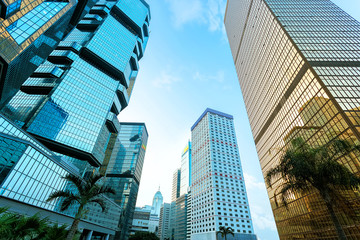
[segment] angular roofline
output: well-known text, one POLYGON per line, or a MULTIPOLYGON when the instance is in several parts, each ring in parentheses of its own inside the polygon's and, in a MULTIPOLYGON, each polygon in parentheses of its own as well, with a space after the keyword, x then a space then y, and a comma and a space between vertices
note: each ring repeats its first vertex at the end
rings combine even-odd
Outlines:
POLYGON ((144 124, 146 123, 140 122, 120 122, 120 125, 143 125, 148 137, 149 137, 149 136, 146 125, 144 124))
POLYGON ((202 119, 207 113, 211 113, 224 117, 231 119, 233 119, 233 116, 219 111, 213 109, 207 108, 199 118, 194 124, 191 128, 191 132, 193 130, 202 119))

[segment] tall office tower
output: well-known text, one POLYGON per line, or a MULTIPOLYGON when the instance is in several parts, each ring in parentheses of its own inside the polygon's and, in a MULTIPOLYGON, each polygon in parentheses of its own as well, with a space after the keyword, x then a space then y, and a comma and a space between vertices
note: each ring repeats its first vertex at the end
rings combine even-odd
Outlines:
POLYGON ((150 217, 149 226, 149 232, 152 232, 156 234, 156 235, 158 234, 159 224, 160 210, 163 203, 163 197, 159 189, 155 194, 153 198, 153 202, 152 204, 150 217))
MULTIPOLYGON (((112 152, 118 148, 112 144, 121 140, 120 127, 117 116, 128 104, 138 71, 138 61, 143 56, 149 35, 148 27, 150 18, 149 7, 143 0, 123 0, 119 1, 100 1, 96 3, 78 24, 76 28, 64 38, 43 64, 40 65, 24 83, 16 94, 0 111, 30 136, 33 141, 37 140, 51 150, 50 152, 58 161, 65 162, 80 176, 86 176, 95 172, 102 166, 102 172, 106 172, 111 159, 112 152)), ((40 185, 31 180, 29 184, 20 186, 19 190, 14 190, 12 185, 7 185, 6 178, 15 174, 14 182, 21 182, 23 178, 43 175, 36 173, 17 172, 8 166, 25 161, 26 154, 22 153, 16 158, 17 162, 11 159, 11 154, 15 149, 8 149, 5 143, 3 148, 10 153, 5 155, 5 160, 0 162, 0 168, 9 170, 1 173, 5 181, 1 188, 10 191, 19 191, 25 194, 18 198, 12 194, 6 196, 11 200, 17 200, 21 202, 12 201, 14 205, 28 203, 28 198, 24 196, 30 193, 32 199, 30 203, 41 208, 46 206, 43 202, 52 191, 49 191, 40 196, 38 192, 42 190, 40 185), (28 188, 24 193, 24 186, 28 188)), ((49 176, 55 176, 57 172, 61 173, 58 178, 67 174, 56 167, 49 169, 49 176)), ((121 177, 136 178, 140 181, 139 172, 125 172, 121 177)), ((38 180, 43 184, 48 185, 49 178, 38 180)), ((64 2, 56 2, 59 6, 53 8, 56 12, 64 2)), ((54 189, 67 188, 67 184, 54 187, 54 189)), ((41 19, 37 20, 36 16, 31 17, 38 24, 42 23, 41 19)), ((124 208, 118 216, 124 216, 124 208)), ((53 16, 54 12, 49 12, 47 16, 53 16)), ((131 152, 135 158, 136 152, 131 152)), ((107 224, 99 226, 106 228, 107 224)), ((129 140, 140 141, 136 138, 129 140)), ((57 184, 58 180, 50 183, 57 184)), ((143 150, 136 154, 143 154, 143 150)), ((125 192, 126 189, 117 189, 125 192)), ((124 184, 124 188, 130 187, 124 184)), ((124 231, 125 236, 129 234, 124 231)), ((113 229, 108 230, 112 233, 113 229)))
POLYGON ((159 236, 160 240, 171 239, 170 228, 170 222, 171 204, 169 203, 164 203, 160 210, 159 227, 158 238, 159 236))
MULTIPOLYGON (((88 9, 80 9, 76 0, 62 1, 43 1, 45 0, 29 1, 14 0, 12 1, 0 1, 1 36, 0 47, 0 103, 2 104, 17 92, 20 88, 22 84, 47 57, 65 35, 69 31, 74 28, 68 24, 73 18, 79 20, 85 14, 88 9)), ((95 3, 95 0, 83 1, 83 5, 90 5, 95 3)), ((72 21, 76 24, 76 20, 72 21)))
POLYGON ((233 228, 236 239, 256 239, 253 229, 249 206, 245 186, 235 132, 233 120, 233 116, 214 110, 207 108, 191 128, 192 152, 192 169, 191 173, 192 179, 191 193, 192 215, 191 227, 192 231, 191 236, 192 240, 203 239, 216 240, 216 233, 220 226, 229 227, 233 228))
MULTIPOLYGON (((264 176, 270 168, 275 167, 279 160, 280 152, 286 150, 294 138, 302 137, 309 145, 317 145, 329 142, 336 138, 344 139, 354 142, 360 141, 360 107, 360 98, 358 88, 360 80, 360 24, 329 0, 308 0, 304 1, 292 0, 283 1, 277 0, 229 0, 225 17, 225 25, 250 122, 264 176)), ((336 232, 329 214, 316 191, 303 195, 299 194, 293 195, 287 209, 274 203, 274 191, 284 180, 279 179, 272 188, 267 189, 278 229, 281 239, 336 239, 336 232)), ((343 197, 348 200, 351 213, 347 212, 340 208, 336 209, 336 214, 348 238, 360 239, 360 221, 352 216, 360 213, 359 196, 351 192, 344 192, 343 197)), ((338 160, 354 173, 359 173, 359 156, 352 154, 338 160)))
POLYGON ((180 196, 188 193, 189 188, 191 185, 191 142, 189 141, 183 151, 181 157, 181 164, 180 171, 181 169, 180 178, 180 192, 179 194, 180 196))
POLYGON ((176 169, 173 174, 172 189, 172 199, 171 197, 172 202, 175 202, 176 200, 180 195, 180 189, 181 173, 181 169, 176 169))
POLYGON ((185 240, 187 236, 187 216, 188 210, 187 212, 188 202, 188 194, 184 194, 182 195, 176 199, 176 203, 175 216, 176 214, 175 223, 174 240, 185 240))
POLYGON ((119 133, 112 133, 109 137, 109 146, 105 152, 106 156, 104 162, 107 163, 102 165, 101 172, 105 172, 106 179, 105 183, 117 192, 113 195, 109 195, 108 197, 114 200, 117 204, 119 204, 122 210, 121 218, 119 224, 119 230, 116 235, 116 239, 127 239, 129 235, 135 208, 141 176, 145 155, 146 148, 148 137, 148 133, 144 123, 135 123, 121 122, 121 128, 119 133))
MULTIPOLYGON (((173 187, 173 192, 176 188, 178 195, 175 201, 176 208, 175 210, 174 233, 174 240, 181 240, 186 239, 187 232, 190 228, 190 225, 188 225, 188 193, 190 189, 191 181, 191 142, 189 141, 183 151, 181 155, 180 179, 180 182, 176 182, 179 187, 175 188, 173 187)), ((173 179, 175 180, 175 174, 173 179)))

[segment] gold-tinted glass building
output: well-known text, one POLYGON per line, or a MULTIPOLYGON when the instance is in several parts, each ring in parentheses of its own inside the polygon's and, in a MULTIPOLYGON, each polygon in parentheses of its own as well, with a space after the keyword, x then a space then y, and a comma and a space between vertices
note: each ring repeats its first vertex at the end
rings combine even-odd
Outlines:
POLYGON ((75 27, 69 23, 75 24, 85 12, 81 7, 86 5, 89 1, 92 4, 93 0, 81 2, 77 8, 77 0, 1 0, 0 3, 0 104, 9 100, 20 88, 22 84, 47 57, 69 30, 75 27), (76 19, 71 22, 72 18, 76 19), (74 13, 75 7, 77 11, 74 13))
MULTIPOLYGON (((225 18, 225 25, 254 138, 264 176, 269 169, 277 165, 281 151, 286 149, 293 138, 301 137, 309 143, 316 145, 325 143, 337 137, 359 143, 360 135, 360 24, 329 0, 228 0, 225 18)), ((294 194, 287 209, 282 206, 276 206, 274 199, 274 191, 284 180, 278 179, 272 188, 267 188, 278 230, 281 239, 337 239, 336 232, 326 208, 316 191, 303 195, 294 194)), ((344 192, 342 196, 347 207, 339 207, 336 212, 348 239, 360 239, 360 195, 356 192, 344 192)), ((353 172, 360 174, 359 157, 355 153, 338 160, 353 172)))

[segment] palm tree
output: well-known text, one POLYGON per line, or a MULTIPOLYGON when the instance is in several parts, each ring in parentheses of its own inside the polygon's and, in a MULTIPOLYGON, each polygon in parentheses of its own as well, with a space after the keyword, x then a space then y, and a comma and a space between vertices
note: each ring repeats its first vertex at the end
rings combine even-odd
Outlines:
POLYGON ((79 204, 78 209, 72 224, 70 228, 66 240, 72 240, 77 230, 80 220, 84 213, 84 208, 86 204, 91 203, 95 203, 99 204, 103 212, 106 210, 105 202, 100 196, 108 193, 115 194, 115 191, 110 187, 104 185, 100 186, 96 183, 104 176, 98 175, 92 175, 85 181, 78 177, 74 175, 69 174, 63 178, 75 185, 77 189, 77 194, 69 190, 61 191, 63 190, 53 192, 46 201, 51 201, 57 198, 63 198, 60 211, 64 211, 70 207, 75 204, 79 204))
POLYGON ((219 227, 219 231, 216 232, 216 235, 221 234, 221 237, 225 237, 225 240, 227 240, 227 235, 230 234, 233 236, 234 236, 234 231, 231 227, 227 227, 221 226, 219 227))
POLYGON ((360 178, 351 172, 348 168, 337 162, 337 159, 354 151, 358 151, 359 147, 347 141, 336 139, 327 144, 319 146, 311 146, 305 143, 302 138, 296 138, 291 143, 291 147, 281 156, 279 165, 269 170, 266 176, 266 183, 272 188, 272 180, 276 180, 280 177, 285 180, 285 183, 276 188, 274 195, 276 205, 279 206, 275 196, 279 194, 282 203, 287 207, 287 199, 297 192, 302 193, 307 192, 311 189, 315 188, 318 192, 323 200, 330 215, 337 232, 339 239, 346 240, 346 236, 336 215, 334 209, 339 203, 337 195, 338 189, 347 190, 353 190, 357 189, 360 183, 360 178))
POLYGON ((7 211, 7 208, 0 208, 0 239, 13 240, 28 239, 26 240, 37 239, 62 239, 60 238, 54 238, 57 236, 53 234, 49 235, 49 229, 55 228, 49 226, 47 218, 40 218, 38 213, 30 217, 15 213, 7 211))

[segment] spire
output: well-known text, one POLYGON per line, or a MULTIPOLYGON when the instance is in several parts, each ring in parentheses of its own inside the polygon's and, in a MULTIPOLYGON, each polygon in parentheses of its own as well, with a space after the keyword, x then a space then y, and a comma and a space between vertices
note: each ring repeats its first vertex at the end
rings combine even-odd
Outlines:
POLYGON ((160 184, 158 190, 159 192, 160 190, 160 184))

